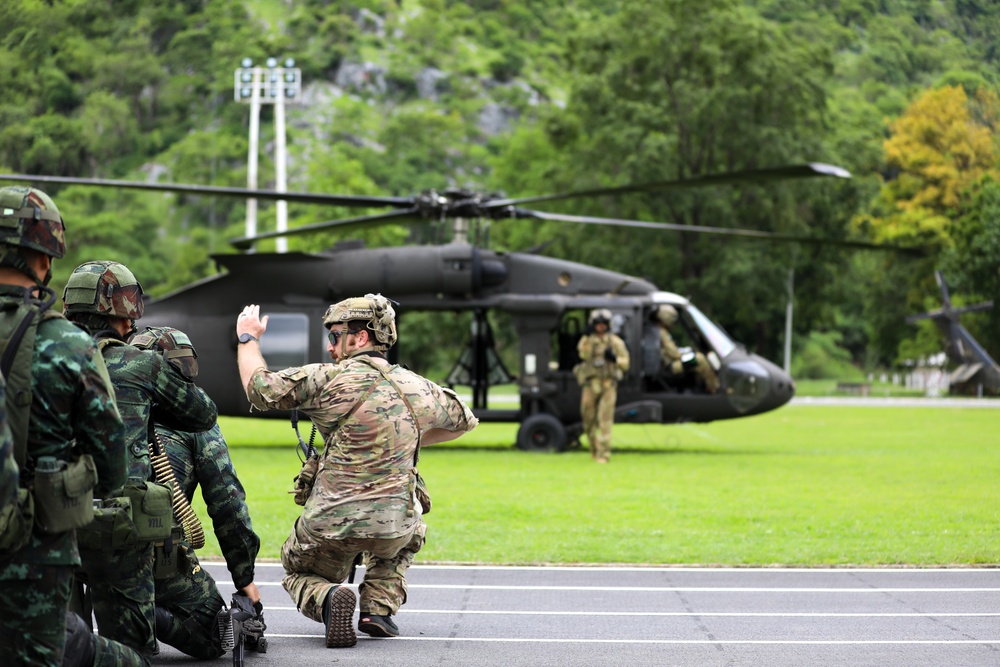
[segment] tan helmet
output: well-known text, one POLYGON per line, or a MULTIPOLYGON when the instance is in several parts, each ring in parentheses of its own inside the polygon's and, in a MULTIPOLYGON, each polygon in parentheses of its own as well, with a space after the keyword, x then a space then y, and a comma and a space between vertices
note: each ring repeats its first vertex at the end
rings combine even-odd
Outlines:
POLYGON ((666 326, 672 326, 678 320, 678 312, 672 305, 660 305, 656 312, 656 316, 659 321, 666 326))
POLYGON ((591 311, 587 322, 592 325, 603 322, 605 324, 610 326, 612 315, 611 311, 606 308, 599 308, 591 311))
POLYGON ((323 317, 323 324, 328 330, 335 323, 348 323, 354 321, 364 321, 368 329, 376 342, 374 350, 384 351, 391 347, 397 340, 397 334, 395 322, 395 312, 389 299, 379 294, 368 293, 363 297, 354 297, 343 300, 330 306, 323 317))
POLYGON ((197 377, 199 370, 196 351, 188 336, 183 332, 171 327, 147 327, 144 331, 135 334, 129 342, 134 346, 156 352, 162 356, 188 380, 193 380, 197 377))

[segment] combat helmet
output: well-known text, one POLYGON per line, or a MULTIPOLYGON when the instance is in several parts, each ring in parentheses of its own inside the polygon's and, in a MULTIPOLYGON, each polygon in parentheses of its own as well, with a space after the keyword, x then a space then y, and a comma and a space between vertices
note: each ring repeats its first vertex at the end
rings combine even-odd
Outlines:
POLYGON ((374 350, 383 351, 391 347, 397 341, 397 334, 395 322, 395 312, 389 299, 379 294, 368 293, 363 297, 354 297, 343 300, 330 306, 323 317, 323 324, 328 330, 334 323, 342 323, 346 324, 353 321, 366 321, 366 327, 372 334, 376 342, 374 350))
POLYGON ((594 325, 598 323, 603 323, 609 326, 613 315, 610 310, 606 308, 598 308, 591 311, 589 315, 588 322, 590 325, 594 325))
POLYGON ((65 227, 59 211, 50 197, 38 189, 20 186, 0 187, 0 243, 34 250, 57 259, 64 257, 66 252, 65 227))
POLYGON ((93 314, 106 317, 116 317, 131 320, 140 319, 143 313, 142 287, 132 273, 125 265, 111 261, 91 261, 83 264, 76 268, 70 276, 65 287, 63 298, 66 315, 81 314, 93 314))
POLYGON ((668 327, 673 325, 678 319, 678 312, 672 305, 660 305, 656 312, 656 318, 663 324, 668 327))
POLYGON ((135 334, 130 341, 133 346, 153 351, 158 353, 188 380, 193 380, 197 377, 199 370, 196 351, 188 336, 183 332, 171 327, 146 327, 144 331, 135 334))

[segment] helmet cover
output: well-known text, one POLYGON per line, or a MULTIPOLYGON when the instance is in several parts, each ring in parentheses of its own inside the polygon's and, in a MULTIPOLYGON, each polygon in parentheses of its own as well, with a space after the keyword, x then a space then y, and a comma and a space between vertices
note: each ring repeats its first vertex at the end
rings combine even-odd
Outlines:
POLYGON ((57 259, 64 257, 66 252, 65 227, 59 211, 50 197, 40 190, 22 186, 9 186, 0 188, 0 243, 34 250, 57 259))
POLYGON ((363 297, 354 297, 343 300, 330 306, 323 317, 323 324, 328 329, 335 323, 347 323, 353 321, 366 321, 366 327, 372 334, 377 344, 373 347, 377 350, 385 350, 392 346, 397 340, 397 333, 395 323, 395 312, 389 299, 379 294, 368 293, 363 297))
POLYGON ((143 290, 136 278, 125 265, 111 261, 91 261, 83 264, 76 268, 68 279, 63 296, 66 314, 89 313, 109 317, 117 317, 132 320, 141 318, 143 311, 143 290))
POLYGON ((672 305, 660 305, 656 312, 656 317, 660 322, 666 326, 671 326, 678 320, 678 312, 672 305))
POLYGON ((613 315, 610 310, 606 308, 599 308, 591 311, 588 321, 591 325, 603 322, 603 323, 609 326, 613 315))
POLYGON ((171 327, 146 327, 144 331, 135 334, 130 341, 133 346, 157 352, 162 356, 188 380, 193 380, 197 377, 199 370, 196 351, 188 336, 183 332, 171 327))

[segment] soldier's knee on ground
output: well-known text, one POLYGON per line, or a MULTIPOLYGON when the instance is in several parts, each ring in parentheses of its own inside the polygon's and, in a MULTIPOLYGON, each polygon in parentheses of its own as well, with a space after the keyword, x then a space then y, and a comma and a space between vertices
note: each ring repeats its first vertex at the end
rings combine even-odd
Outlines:
POLYGON ((96 641, 92 631, 83 618, 73 612, 66 612, 66 638, 63 659, 62 663, 63 667, 91 667, 94 663, 96 651, 96 641))

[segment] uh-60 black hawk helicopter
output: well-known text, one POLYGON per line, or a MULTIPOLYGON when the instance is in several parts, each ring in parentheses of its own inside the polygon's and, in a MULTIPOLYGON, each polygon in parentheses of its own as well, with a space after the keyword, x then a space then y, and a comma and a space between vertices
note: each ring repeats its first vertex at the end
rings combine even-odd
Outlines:
MULTIPOLYGON (((171 326, 187 332, 198 350, 201 370, 198 380, 224 415, 247 416, 250 409, 239 383, 236 359, 235 315, 246 303, 257 303, 270 318, 261 350, 272 369, 327 361, 322 316, 329 304, 349 296, 377 291, 398 302, 399 328, 405 332, 407 314, 416 311, 472 311, 471 336, 445 383, 472 387, 472 408, 481 421, 520 421, 516 446, 526 450, 562 451, 580 432, 580 390, 571 371, 578 360, 576 348, 590 309, 607 308, 613 313, 612 328, 631 349, 632 366, 619 385, 616 421, 647 423, 705 422, 755 415, 780 407, 795 395, 791 376, 765 358, 749 352, 683 296, 659 289, 649 281, 608 270, 531 253, 492 251, 467 242, 468 221, 523 218, 719 234, 808 243, 829 243, 858 248, 885 248, 874 244, 845 240, 831 241, 759 231, 577 216, 526 209, 524 205, 584 197, 812 177, 850 177, 844 169, 815 163, 696 177, 692 179, 515 198, 481 195, 464 190, 428 191, 413 197, 351 196, 14 174, 0 175, 0 179, 38 184, 69 184, 367 208, 388 207, 390 211, 319 223, 233 240, 235 246, 246 249, 261 239, 377 224, 453 219, 457 232, 446 245, 337 249, 316 253, 221 254, 212 257, 224 271, 147 303, 140 326, 171 326), (680 315, 673 332, 705 356, 719 376, 720 389, 711 395, 676 377, 665 377, 653 315, 661 305, 672 305, 680 315), (498 357, 487 312, 507 312, 520 340, 519 369, 511 374, 498 357), (518 407, 492 410, 487 401, 491 385, 517 382, 518 407)), ((405 334, 389 356, 406 363, 405 334)))

